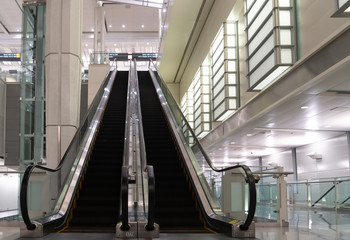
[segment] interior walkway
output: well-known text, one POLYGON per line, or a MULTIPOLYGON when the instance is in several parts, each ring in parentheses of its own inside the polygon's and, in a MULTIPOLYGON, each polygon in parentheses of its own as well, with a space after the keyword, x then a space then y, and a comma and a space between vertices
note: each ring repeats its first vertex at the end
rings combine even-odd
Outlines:
MULTIPOLYGON (((269 227, 256 227, 256 239, 263 240, 345 240, 350 239, 350 211, 339 211, 319 209, 308 210, 304 208, 289 207, 289 228, 269 227)), ((48 240, 59 240, 63 239, 68 240, 84 239, 87 240, 92 239, 115 239, 114 234, 110 233, 97 234, 87 233, 74 234, 72 233, 62 233, 60 234, 51 234, 41 239, 48 240)), ((178 234, 160 233, 160 239, 169 240, 181 239, 182 240, 199 239, 204 240, 215 239, 220 240, 232 238, 219 234, 186 234, 180 233, 178 234)), ((0 240, 5 240, 19 239, 19 227, 2 227, 0 222, 0 240)))

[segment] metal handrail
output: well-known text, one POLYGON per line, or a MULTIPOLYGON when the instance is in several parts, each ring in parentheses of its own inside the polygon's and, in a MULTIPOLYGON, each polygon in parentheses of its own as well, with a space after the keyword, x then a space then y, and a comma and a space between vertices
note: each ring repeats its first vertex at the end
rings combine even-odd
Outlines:
MULTIPOLYGON (((179 108, 177 104, 176 106, 181 116, 187 128, 188 129, 195 140, 197 142, 196 147, 198 147, 200 152, 203 154, 204 158, 212 170, 216 172, 223 172, 239 168, 243 169, 246 175, 246 182, 248 183, 250 196, 249 201, 249 207, 248 214, 246 220, 243 225, 240 225, 240 229, 243 230, 248 230, 250 225, 252 222, 255 214, 256 204, 256 195, 255 178, 250 169, 250 168, 245 165, 237 165, 221 169, 216 168, 203 148, 200 143, 186 119, 183 115, 182 111, 179 108)), ((158 74, 159 78, 165 89, 170 97, 172 101, 176 102, 166 85, 161 77, 159 73, 158 74)), ((153 66, 157 71, 158 73, 158 70, 151 58, 150 61, 153 66)))
MULTIPOLYGON (((134 59, 135 73, 135 88, 137 96, 137 104, 138 118, 139 136, 140 152, 141 166, 142 172, 147 172, 148 182, 148 191, 149 195, 148 210, 148 219, 146 227, 145 226, 146 230, 151 231, 155 229, 154 225, 155 217, 155 180, 153 166, 147 164, 146 150, 145 146, 143 126, 140 95, 136 65, 136 59, 134 59)), ((144 186, 143 183, 142 186, 144 186)), ((143 177, 142 180, 143 182, 143 177)), ((143 196, 144 198, 144 193, 143 196)))
MULTIPOLYGON (((100 92, 104 91, 104 88, 111 78, 107 77, 111 74, 112 67, 107 74, 90 106, 86 114, 85 115, 83 124, 80 125, 73 138, 71 142, 61 160, 58 166, 54 169, 48 168, 41 165, 33 164, 29 165, 25 171, 22 180, 20 191, 20 206, 23 220, 28 230, 32 230, 36 229, 36 225, 32 223, 29 217, 27 201, 28 191, 28 185, 30 177, 34 169, 39 169, 50 172, 58 172, 64 165, 66 161, 67 157, 73 146, 77 140, 83 127, 88 120, 88 117, 92 111, 93 107, 97 102, 102 100, 97 98, 100 92)), ((59 190, 61 187, 61 181, 59 181, 59 190)), ((112 77, 112 82, 115 79, 112 77)))

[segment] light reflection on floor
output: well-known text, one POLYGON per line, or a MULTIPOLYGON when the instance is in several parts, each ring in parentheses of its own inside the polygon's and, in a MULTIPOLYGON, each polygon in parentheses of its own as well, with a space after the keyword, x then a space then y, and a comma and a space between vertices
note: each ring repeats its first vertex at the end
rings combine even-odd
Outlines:
MULTIPOLYGON (((305 208, 289 207, 288 216, 290 226, 282 228, 278 227, 256 227, 256 239, 263 240, 346 240, 350 239, 350 211, 341 211, 317 209, 309 210, 305 208)), ((71 239, 114 239, 114 234, 52 234, 42 238, 51 240, 62 239, 68 240, 71 239)), ((180 239, 184 240, 191 239, 199 239, 203 240, 210 239, 216 239, 220 240, 227 239, 233 239, 223 235, 201 234, 164 234, 166 233, 160 235, 160 239, 180 239)), ((0 240, 19 239, 19 227, 2 227, 0 222, 0 240)))

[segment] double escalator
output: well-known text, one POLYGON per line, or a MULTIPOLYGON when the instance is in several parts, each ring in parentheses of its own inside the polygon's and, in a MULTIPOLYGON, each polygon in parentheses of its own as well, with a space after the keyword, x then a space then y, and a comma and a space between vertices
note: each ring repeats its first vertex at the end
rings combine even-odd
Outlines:
MULTIPOLYGON (((189 171, 187 150, 181 153, 180 149, 184 149, 182 143, 175 140, 179 138, 176 131, 170 127, 173 123, 168 110, 161 103, 162 94, 154 85, 158 84, 151 72, 139 71, 133 78, 131 72, 114 71, 110 80, 106 79, 101 86, 84 123, 79 129, 59 166, 55 170, 37 165, 28 166, 23 178, 21 190, 21 208, 24 221, 30 231, 36 229, 39 223, 45 231, 54 231, 62 228, 67 232, 115 232, 116 226, 123 215, 123 221, 136 216, 128 216, 130 209, 130 204, 137 206, 137 202, 130 199, 120 202, 121 198, 126 196, 131 198, 130 191, 126 190, 126 194, 121 194, 121 182, 126 183, 122 188, 137 189, 129 184, 135 184, 135 178, 132 182, 131 165, 124 165, 125 155, 124 149, 129 149, 134 155, 138 151, 130 149, 124 146, 128 141, 125 134, 135 134, 125 125, 127 112, 129 113, 130 94, 138 95, 134 90, 130 90, 130 82, 138 79, 139 93, 141 113, 142 124, 143 136, 139 138, 144 140, 147 159, 146 165, 152 165, 154 170, 155 186, 155 207, 143 216, 155 216, 154 222, 158 224, 161 232, 209 232, 207 225, 219 231, 232 232, 231 220, 211 212, 206 194, 203 189, 199 194, 202 185, 198 181, 199 176, 194 176, 193 170, 189 171), (30 178, 35 169, 40 173, 44 171, 51 174, 51 180, 55 185, 57 180, 71 178, 68 182, 72 188, 59 187, 62 195, 58 195, 56 206, 49 216, 44 211, 42 217, 31 218, 37 222, 32 222, 29 216, 27 200, 31 193, 28 187, 35 178, 30 178), (77 152, 74 147, 76 145, 82 148, 78 141, 83 142, 82 134, 83 130, 90 134, 90 140, 84 144, 90 149, 87 153, 90 157, 81 155, 79 162, 73 163, 77 152), (100 121, 103 111, 103 116, 97 134, 92 126, 100 121), (61 178, 65 167, 67 177, 61 178), (123 181, 121 181, 122 167, 124 170, 123 181), (74 175, 68 173, 74 168, 74 175)), ((249 213, 242 229, 247 230, 253 218, 255 209, 255 187, 253 175, 243 166, 247 176, 250 193, 249 213)), ((230 170, 241 166, 235 166, 220 171, 230 170)), ((142 199, 148 198, 143 195, 142 199)))
POLYGON ((186 180, 186 175, 181 163, 183 160, 181 156, 178 152, 160 104, 159 99, 152 82, 149 72, 145 72, 139 71, 138 74, 144 135, 146 148, 147 160, 148 164, 153 165, 156 182, 156 195, 155 222, 159 224, 161 231, 206 231, 203 223, 200 219, 200 215, 194 195, 191 190, 190 182, 186 180))
POLYGON ((116 79, 111 92, 94 146, 92 150, 86 173, 82 182, 82 186, 77 199, 76 206, 73 211, 72 218, 68 223, 69 227, 64 231, 104 231, 111 232, 115 231, 115 227, 118 220, 120 205, 120 188, 121 170, 123 159, 123 152, 125 124, 126 105, 128 78, 128 72, 123 72, 119 71, 116 76, 116 79))

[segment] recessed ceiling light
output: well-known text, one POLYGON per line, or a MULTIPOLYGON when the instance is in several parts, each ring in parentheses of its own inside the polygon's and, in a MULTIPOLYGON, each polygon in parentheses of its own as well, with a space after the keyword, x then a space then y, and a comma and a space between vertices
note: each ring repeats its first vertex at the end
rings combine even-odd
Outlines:
POLYGON ((116 44, 113 45, 116 46, 116 44))
POLYGON ((327 128, 331 128, 333 126, 329 125, 326 125, 323 127, 327 128))
POLYGON ((166 8, 163 8, 163 9, 164 14, 167 10, 166 8))
POLYGON ((122 28, 125 28, 127 26, 124 24, 123 23, 122 28))
POLYGON ((92 28, 91 31, 94 32, 94 28, 92 28))
POLYGON ((149 45, 149 42, 147 42, 147 45, 149 45))
POLYGON ((110 23, 109 28, 112 28, 112 25, 110 23))
POLYGON ((247 134, 246 136, 250 137, 254 135, 252 134, 247 134))
POLYGON ((230 142, 231 145, 233 145, 237 142, 230 142))
POLYGON ((15 30, 18 32, 21 30, 19 29, 15 30))
POLYGON ((271 122, 267 124, 269 127, 274 126, 276 124, 273 122, 271 122))
POLYGON ((144 28, 146 26, 142 25, 141 24, 141 28, 144 28))
POLYGON ((299 107, 304 110, 309 108, 307 107, 309 106, 304 105, 304 106, 299 107))
POLYGON ((85 47, 88 47, 88 44, 85 44, 85 47))

